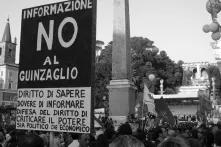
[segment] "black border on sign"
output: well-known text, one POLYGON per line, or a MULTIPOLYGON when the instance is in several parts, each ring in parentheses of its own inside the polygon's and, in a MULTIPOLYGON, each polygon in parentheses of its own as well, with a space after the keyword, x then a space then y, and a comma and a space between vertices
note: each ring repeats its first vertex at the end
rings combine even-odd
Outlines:
POLYGON ((92 13, 92 54, 91 52, 92 57, 91 60, 92 58, 91 71, 91 120, 90 133, 93 133, 95 131, 94 128, 94 105, 95 89, 95 57, 96 53, 95 55, 96 43, 96 26, 97 10, 97 0, 93 0, 92 13))

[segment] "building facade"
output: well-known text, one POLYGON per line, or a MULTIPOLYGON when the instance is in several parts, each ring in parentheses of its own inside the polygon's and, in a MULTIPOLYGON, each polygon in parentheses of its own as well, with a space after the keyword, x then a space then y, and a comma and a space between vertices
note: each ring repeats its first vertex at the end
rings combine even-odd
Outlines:
POLYGON ((13 42, 11 38, 10 24, 8 19, 5 27, 4 30, 4 32, 2 38, 0 42, 0 108, 1 112, 8 109, 14 109, 16 108, 17 98, 17 91, 18 71, 18 66, 15 62, 16 54, 16 37, 13 42))
POLYGON ((204 103, 210 103, 210 101, 207 96, 201 96, 202 91, 208 91, 209 83, 208 75, 206 71, 206 70, 209 66, 210 65, 217 65, 213 63, 203 62, 193 62, 191 63, 187 63, 183 64, 183 72, 184 70, 183 77, 183 86, 180 87, 177 94, 173 94, 167 95, 166 94, 162 95, 154 95, 154 97, 155 101, 159 100, 162 96, 165 100, 174 116, 176 116, 179 118, 191 118, 192 116, 197 117, 197 113, 201 112, 202 108, 205 109, 210 106, 204 103), (203 105, 201 104, 203 101, 203 105))

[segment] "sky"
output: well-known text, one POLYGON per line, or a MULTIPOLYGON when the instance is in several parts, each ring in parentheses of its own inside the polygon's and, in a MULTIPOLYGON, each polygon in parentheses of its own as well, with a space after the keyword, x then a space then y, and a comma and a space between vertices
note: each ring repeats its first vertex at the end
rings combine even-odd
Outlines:
MULTIPOLYGON (((206 0, 129 0, 130 18, 130 33, 131 37, 137 36, 140 37, 145 37, 153 41, 155 46, 156 46, 161 50, 165 50, 170 58, 175 61, 182 60, 185 62, 215 62, 212 48, 210 47, 210 43, 214 41, 211 38, 211 34, 207 34, 202 31, 202 26, 206 24, 212 23, 210 14, 206 10, 206 0)), ((16 36, 18 41, 16 62, 18 63, 21 21, 21 15, 22 9, 61 1, 59 0, 0 0, 0 40, 2 37, 7 18, 9 17, 10 21, 12 39, 16 36)), ((113 28, 113 0, 97 0, 97 40, 102 40, 106 44, 112 40, 113 28)))

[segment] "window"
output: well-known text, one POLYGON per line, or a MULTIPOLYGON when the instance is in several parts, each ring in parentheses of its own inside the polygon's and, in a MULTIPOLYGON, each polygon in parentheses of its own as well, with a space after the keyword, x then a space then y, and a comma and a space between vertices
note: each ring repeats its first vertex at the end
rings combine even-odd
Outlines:
POLYGON ((13 82, 9 81, 8 89, 12 89, 12 83, 13 82))
POLYGON ((0 57, 2 53, 2 47, 0 47, 0 57))
POLYGON ((12 49, 9 49, 9 57, 12 57, 12 49))
POLYGON ((3 101, 10 101, 10 97, 9 99, 8 95, 4 94, 3 99, 3 101))
POLYGON ((13 73, 11 72, 9 72, 9 78, 12 78, 13 73))

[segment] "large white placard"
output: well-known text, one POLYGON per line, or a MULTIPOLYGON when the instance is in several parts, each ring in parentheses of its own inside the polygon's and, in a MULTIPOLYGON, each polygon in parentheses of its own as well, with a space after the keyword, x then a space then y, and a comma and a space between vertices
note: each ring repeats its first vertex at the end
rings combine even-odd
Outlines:
POLYGON ((34 88, 30 89, 28 88, 18 89, 18 101, 16 121, 16 128, 19 129, 33 130, 52 131, 72 132, 81 133, 86 133, 90 132, 90 123, 91 103, 90 99, 91 95, 91 87, 78 87, 70 88, 34 88))

